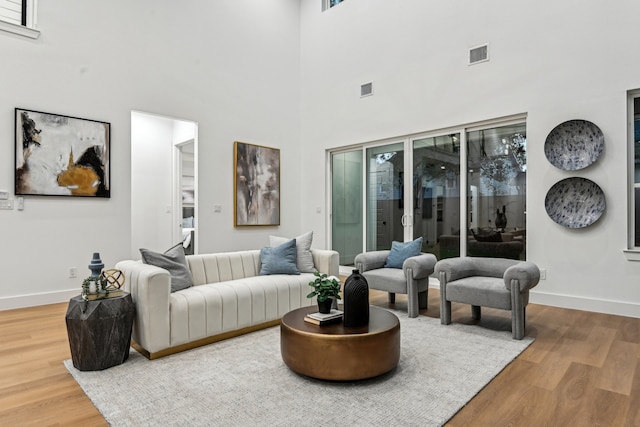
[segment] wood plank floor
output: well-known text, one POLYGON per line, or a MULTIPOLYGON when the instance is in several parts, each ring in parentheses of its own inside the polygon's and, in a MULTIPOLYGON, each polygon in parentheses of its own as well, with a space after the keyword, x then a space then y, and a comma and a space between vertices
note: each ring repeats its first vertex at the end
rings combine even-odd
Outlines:
MULTIPOLYGON (((537 340, 448 422, 448 426, 640 426, 640 319, 608 315, 530 304, 527 310, 527 334, 537 340)), ((108 425, 61 363, 70 356, 64 319, 67 303, 0 312, 0 426, 103 426, 108 425)), ((501 330, 510 330, 509 312, 485 309, 479 327, 501 330)), ((386 294, 371 290, 372 304, 406 310, 406 297, 398 294, 395 305, 388 304, 386 294)), ((453 322, 473 324, 469 307, 453 303, 453 322)), ((429 295, 429 309, 420 311, 422 315, 439 318, 439 296, 437 290, 431 289, 429 295)), ((414 396, 412 404, 420 404, 420 396, 414 396)))

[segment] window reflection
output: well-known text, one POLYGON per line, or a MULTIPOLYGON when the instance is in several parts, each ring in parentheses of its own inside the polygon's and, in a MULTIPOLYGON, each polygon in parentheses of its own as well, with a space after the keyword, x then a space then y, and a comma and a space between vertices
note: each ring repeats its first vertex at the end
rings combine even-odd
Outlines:
POLYGON ((414 227, 414 238, 423 237, 423 252, 429 252, 435 254, 438 259, 459 256, 460 216, 460 133, 421 139, 413 141, 414 227))
POLYGON ((473 256, 499 257, 517 259, 526 259, 526 131, 525 124, 514 125, 475 131, 467 132, 468 158, 468 208, 467 221, 469 229, 467 248, 468 255, 473 256))

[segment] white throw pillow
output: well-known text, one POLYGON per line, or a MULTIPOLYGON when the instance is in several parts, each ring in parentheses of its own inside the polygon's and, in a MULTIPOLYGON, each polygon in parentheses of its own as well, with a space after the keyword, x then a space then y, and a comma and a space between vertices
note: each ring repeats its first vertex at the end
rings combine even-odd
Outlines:
MULTIPOLYGON (((296 263, 298 270, 303 273, 312 273, 317 272, 317 269, 315 268, 311 251, 311 247, 313 236, 313 231, 311 231, 295 237, 297 254, 296 263)), ((275 236, 270 236, 270 246, 272 247, 277 246, 292 239, 290 238, 281 237, 275 236)))

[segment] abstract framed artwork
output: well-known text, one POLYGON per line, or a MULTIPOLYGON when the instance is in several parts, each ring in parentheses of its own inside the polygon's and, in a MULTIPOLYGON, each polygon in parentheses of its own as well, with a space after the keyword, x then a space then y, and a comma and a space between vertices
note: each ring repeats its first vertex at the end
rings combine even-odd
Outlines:
POLYGON ((280 225, 280 153, 279 149, 250 144, 235 141, 234 149, 234 226, 273 226, 280 225))
POLYGON ((16 108, 15 113, 15 195, 22 195, 97 197, 110 198, 110 123, 55 114, 16 108))

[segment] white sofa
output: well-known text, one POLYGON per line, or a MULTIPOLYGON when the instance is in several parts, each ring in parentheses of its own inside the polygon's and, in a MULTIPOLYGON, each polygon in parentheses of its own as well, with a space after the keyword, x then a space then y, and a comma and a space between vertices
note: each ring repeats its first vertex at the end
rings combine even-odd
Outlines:
MULTIPOLYGON (((315 278, 311 272, 298 275, 260 275, 260 250, 244 251, 213 254, 191 255, 186 257, 193 279, 194 286, 172 293, 170 291, 170 273, 165 269, 133 260, 120 261, 115 267, 125 273, 125 290, 131 293, 136 309, 132 338, 134 348, 149 358, 153 359, 267 327, 277 325, 284 314, 294 309, 315 304, 315 298, 310 299, 305 296, 312 290, 307 284, 315 278)), ((339 276, 339 255, 336 251, 312 249, 313 262, 318 272, 339 276)))

